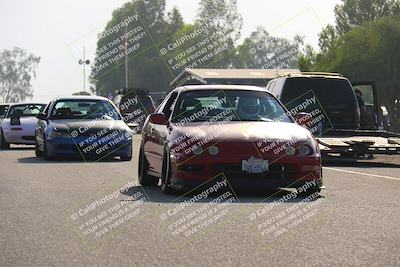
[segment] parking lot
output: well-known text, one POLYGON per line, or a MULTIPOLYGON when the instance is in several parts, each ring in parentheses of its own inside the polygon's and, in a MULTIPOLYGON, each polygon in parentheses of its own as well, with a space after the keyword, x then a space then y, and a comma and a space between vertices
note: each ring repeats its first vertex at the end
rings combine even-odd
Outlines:
POLYGON ((367 163, 332 162, 324 164, 323 173, 326 188, 320 195, 310 199, 300 196, 286 198, 290 191, 270 192, 246 192, 236 195, 230 204, 212 204, 204 198, 190 205, 184 205, 197 194, 165 196, 158 188, 140 187, 137 180, 137 159, 140 136, 136 135, 134 139, 134 157, 129 163, 111 159, 100 162, 66 161, 46 161, 35 157, 33 147, 12 146, 10 150, 0 151, 1 170, 0 174, 1 266, 17 266, 27 264, 31 266, 56 265, 129 265, 188 266, 199 265, 289 265, 300 266, 323 265, 353 265, 396 266, 400 264, 398 249, 400 245, 400 177, 399 172, 400 160, 390 156, 383 156, 367 163), (203 213, 214 219, 196 228, 194 222, 186 229, 177 228, 180 218, 193 218, 203 213), (111 210, 118 218, 110 218, 108 228, 101 228, 98 222, 110 215, 111 210), (96 224, 100 227, 92 228, 96 224))

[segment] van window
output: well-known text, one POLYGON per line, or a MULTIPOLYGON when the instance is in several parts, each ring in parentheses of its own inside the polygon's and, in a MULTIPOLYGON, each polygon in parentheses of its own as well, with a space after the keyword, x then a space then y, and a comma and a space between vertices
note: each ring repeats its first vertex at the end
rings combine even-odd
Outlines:
POLYGON ((278 98, 279 98, 281 93, 282 93, 282 89, 284 85, 284 83, 286 79, 284 78, 278 78, 276 81, 274 91, 274 95, 278 98))
POLYGON ((367 105, 374 106, 374 98, 373 87, 370 85, 355 85, 354 88, 360 90, 362 94, 362 98, 366 106, 367 105))
POLYGON ((270 92, 273 93, 274 91, 274 87, 276 80, 271 80, 268 84, 266 89, 270 92))
POLYGON ((287 79, 281 97, 282 102, 286 103, 307 93, 308 92, 313 91, 318 100, 321 104, 340 103, 352 104, 351 105, 356 107, 356 101, 355 96, 350 83, 345 79, 316 78, 300 77, 294 78, 287 79))

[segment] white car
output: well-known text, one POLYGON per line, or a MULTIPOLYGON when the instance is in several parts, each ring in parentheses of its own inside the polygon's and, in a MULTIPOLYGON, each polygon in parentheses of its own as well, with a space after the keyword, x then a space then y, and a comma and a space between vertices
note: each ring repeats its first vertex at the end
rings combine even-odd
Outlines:
POLYGON ((10 144, 22 144, 31 145, 35 144, 35 129, 38 119, 37 121, 36 115, 43 111, 46 105, 41 103, 26 103, 22 104, 14 104, 10 105, 0 125, 0 148, 5 149, 9 148, 10 144))

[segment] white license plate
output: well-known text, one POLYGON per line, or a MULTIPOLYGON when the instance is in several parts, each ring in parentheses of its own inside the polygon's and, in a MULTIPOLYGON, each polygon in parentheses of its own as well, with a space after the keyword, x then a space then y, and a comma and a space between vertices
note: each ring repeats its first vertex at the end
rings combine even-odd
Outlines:
POLYGON ((258 174, 263 173, 268 171, 268 160, 259 159, 257 158, 252 157, 247 160, 242 160, 242 171, 247 173, 258 174))

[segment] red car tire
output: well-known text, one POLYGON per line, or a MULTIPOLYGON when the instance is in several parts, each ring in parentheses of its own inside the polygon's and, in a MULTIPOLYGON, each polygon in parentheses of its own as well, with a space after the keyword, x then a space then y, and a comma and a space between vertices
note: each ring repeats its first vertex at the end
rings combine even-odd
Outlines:
POLYGON ((143 147, 141 147, 140 150, 139 156, 138 171, 138 175, 139 183, 143 186, 157 186, 158 184, 159 178, 152 176, 148 174, 147 175, 148 165, 147 159, 146 159, 144 154, 143 147))

